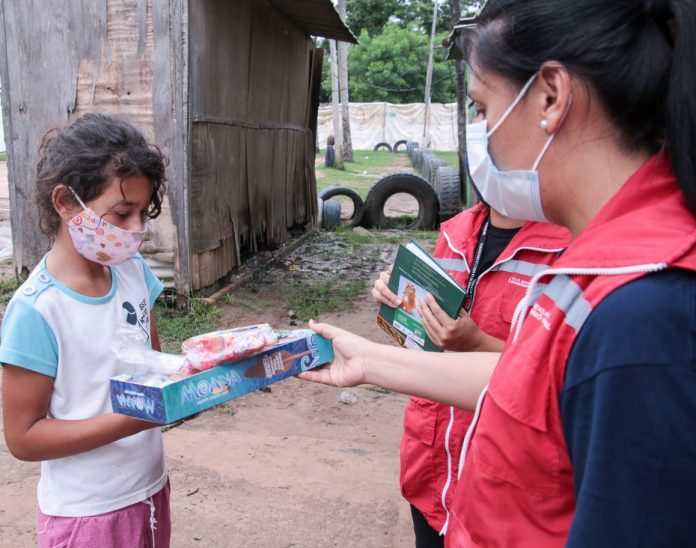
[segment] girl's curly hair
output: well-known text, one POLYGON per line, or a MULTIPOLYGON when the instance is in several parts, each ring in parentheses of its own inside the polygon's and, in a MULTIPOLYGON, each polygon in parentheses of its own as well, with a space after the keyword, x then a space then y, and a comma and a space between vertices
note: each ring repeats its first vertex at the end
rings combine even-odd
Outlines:
POLYGON ((152 183, 153 188, 147 213, 148 218, 155 218, 160 214, 165 190, 165 169, 168 162, 158 147, 148 144, 141 132, 127 122, 104 114, 90 113, 79 118, 66 127, 50 129, 43 137, 39 149, 39 159, 37 165, 37 200, 41 230, 49 236, 56 235, 61 220, 52 204, 52 191, 59 184, 69 185, 85 203, 99 196, 113 176, 122 179, 135 176, 144 176, 152 183))

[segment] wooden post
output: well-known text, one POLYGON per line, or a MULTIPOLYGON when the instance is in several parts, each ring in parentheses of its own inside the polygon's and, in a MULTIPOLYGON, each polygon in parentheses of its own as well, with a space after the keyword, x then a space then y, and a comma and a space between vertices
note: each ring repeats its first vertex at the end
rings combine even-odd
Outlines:
MULTIPOLYGON (((455 59, 456 81, 457 111, 458 133, 458 151, 459 161, 460 189, 461 199, 463 204, 468 207, 473 206, 477 201, 477 194, 470 192, 470 186, 468 180, 468 173, 466 167, 466 126, 468 119, 467 96, 467 69, 465 59, 455 59)), ((452 12, 452 26, 454 27, 459 21, 461 17, 461 5, 460 0, 451 0, 452 12)))
POLYGON ((342 165, 342 133, 340 129, 339 102, 340 104, 339 91, 339 85, 337 61, 337 49, 335 40, 329 40, 331 71, 332 93, 332 113, 334 136, 335 141, 334 148, 336 154, 335 167, 340 168, 342 165))
MULTIPOLYGON (((343 161, 354 162, 350 126, 349 93, 348 70, 348 44, 340 40, 337 45, 340 96, 342 111, 342 134, 341 147, 342 157, 343 161)), ((339 15, 345 24, 347 18, 346 0, 338 0, 339 15)))
POLYGON ((424 148, 430 148, 430 142, 429 136, 430 114, 431 92, 434 50, 434 46, 436 31, 438 4, 438 0, 434 0, 433 21, 432 20, 431 36, 428 62, 426 74, 425 97, 425 108, 424 123, 423 140, 424 148))

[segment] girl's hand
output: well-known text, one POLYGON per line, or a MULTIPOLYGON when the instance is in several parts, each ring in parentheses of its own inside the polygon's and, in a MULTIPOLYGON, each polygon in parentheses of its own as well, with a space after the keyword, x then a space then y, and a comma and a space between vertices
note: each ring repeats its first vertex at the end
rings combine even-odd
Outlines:
POLYGON ((372 295, 375 302, 378 303, 384 304, 390 307, 395 308, 401 305, 401 299, 389 289, 388 284, 393 266, 391 264, 386 271, 380 273, 379 277, 375 282, 372 291, 372 295))
POLYGON ((424 327, 429 337, 440 349, 463 352, 482 351, 501 351, 505 343, 487 335, 477 326, 466 311, 462 309, 457 319, 452 319, 445 313, 432 296, 428 295, 425 303, 418 301, 418 310, 424 327))
POLYGON ((332 342, 334 355, 334 360, 329 364, 313 370, 302 372, 296 376, 308 381, 340 387, 349 387, 356 386, 365 382, 364 361, 374 343, 363 338, 328 324, 316 322, 312 320, 309 324, 310 328, 332 342))

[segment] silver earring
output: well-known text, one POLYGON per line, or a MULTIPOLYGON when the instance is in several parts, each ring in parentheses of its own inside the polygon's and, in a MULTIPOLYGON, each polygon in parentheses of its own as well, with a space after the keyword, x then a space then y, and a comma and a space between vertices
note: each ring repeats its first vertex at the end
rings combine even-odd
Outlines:
POLYGON ((542 119, 539 124, 540 128, 544 130, 547 130, 549 126, 549 124, 548 120, 544 119, 542 119))

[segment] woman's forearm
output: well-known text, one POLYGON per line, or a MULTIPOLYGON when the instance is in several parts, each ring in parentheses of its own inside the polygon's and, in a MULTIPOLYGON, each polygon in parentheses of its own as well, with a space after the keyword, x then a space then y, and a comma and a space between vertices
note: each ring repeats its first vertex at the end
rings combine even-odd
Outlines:
POLYGON ((488 382, 501 354, 492 352, 448 353, 426 352, 399 348, 383 345, 375 345, 374 351, 363 362, 365 382, 398 392, 421 397, 469 410, 475 409, 479 395, 488 382))

